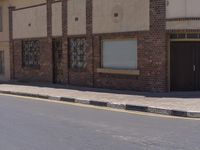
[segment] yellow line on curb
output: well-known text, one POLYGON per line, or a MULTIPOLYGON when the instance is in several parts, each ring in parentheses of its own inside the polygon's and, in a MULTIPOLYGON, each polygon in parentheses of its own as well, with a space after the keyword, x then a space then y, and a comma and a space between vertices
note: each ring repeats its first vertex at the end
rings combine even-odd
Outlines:
POLYGON ((33 100, 35 101, 48 102, 60 104, 75 106, 80 107, 89 108, 93 109, 104 110, 108 111, 124 113, 137 115, 142 116, 155 117, 171 119, 176 119, 187 120, 191 120, 200 121, 200 118, 191 118, 183 117, 171 116, 158 114, 146 112, 132 111, 120 109, 116 109, 108 107, 95 106, 91 105, 78 103, 66 102, 54 100, 45 99, 33 97, 23 96, 16 95, 10 94, 1 94, 0 92, 0 96, 7 96, 21 98, 23 98, 19 100, 23 100, 23 101, 27 99, 33 100))

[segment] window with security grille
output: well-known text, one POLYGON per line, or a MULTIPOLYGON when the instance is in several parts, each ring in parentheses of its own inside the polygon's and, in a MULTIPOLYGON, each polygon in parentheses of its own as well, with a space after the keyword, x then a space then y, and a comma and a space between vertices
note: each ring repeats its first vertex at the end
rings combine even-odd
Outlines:
POLYGON ((71 38, 70 40, 69 38, 69 43, 70 59, 70 67, 74 69, 82 69, 86 68, 87 63, 86 62, 86 39, 84 38, 71 38))
POLYGON ((22 44, 22 63, 24 67, 39 67, 39 63, 40 49, 40 42, 37 40, 25 40, 27 41, 23 41, 22 44))
POLYGON ((4 74, 4 65, 5 67, 4 62, 4 51, 0 51, 0 74, 4 74))

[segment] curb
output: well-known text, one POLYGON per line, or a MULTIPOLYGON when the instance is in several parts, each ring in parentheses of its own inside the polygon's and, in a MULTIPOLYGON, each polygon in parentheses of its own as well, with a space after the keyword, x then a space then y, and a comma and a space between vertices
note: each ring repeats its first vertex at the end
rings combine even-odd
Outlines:
POLYGON ((77 103, 81 104, 97 106, 102 107, 107 107, 117 109, 119 109, 131 111, 135 111, 142 112, 151 113, 164 115, 181 117, 196 118, 200 118, 200 112, 191 112, 180 110, 173 110, 161 108, 145 106, 133 105, 127 104, 113 103, 100 101, 84 99, 78 99, 70 97, 51 96, 38 94, 34 94, 21 92, 3 91, 0 91, 1 94, 6 94, 22 96, 38 98, 51 100, 58 101, 73 103, 77 103))

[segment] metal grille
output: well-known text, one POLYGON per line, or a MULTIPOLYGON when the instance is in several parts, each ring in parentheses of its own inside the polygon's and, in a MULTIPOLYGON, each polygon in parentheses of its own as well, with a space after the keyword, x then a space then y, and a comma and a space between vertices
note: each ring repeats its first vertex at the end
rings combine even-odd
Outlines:
POLYGON ((191 33, 187 34, 171 34, 170 37, 172 39, 200 39, 200 34, 194 34, 196 33, 192 34, 194 33, 191 33))
POLYGON ((22 44, 22 62, 23 66, 30 67, 39 67, 39 63, 40 49, 40 42, 37 40, 26 40, 28 41, 23 41, 22 44))
POLYGON ((4 66, 5 68, 4 61, 4 51, 0 51, 0 74, 4 74, 4 69, 5 71, 4 66))
POLYGON ((84 38, 73 38, 69 40, 69 44, 70 56, 70 67, 74 69, 82 69, 86 68, 87 63, 86 62, 86 39, 84 38))

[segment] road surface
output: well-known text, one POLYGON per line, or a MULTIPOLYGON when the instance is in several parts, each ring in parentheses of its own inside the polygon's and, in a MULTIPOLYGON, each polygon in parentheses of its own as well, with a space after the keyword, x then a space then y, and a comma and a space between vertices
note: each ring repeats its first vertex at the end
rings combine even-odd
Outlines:
POLYGON ((130 113, 118 112, 84 106, 66 104, 43 101, 31 98, 0 95, 0 150, 200 150, 200 120, 190 119, 173 118, 169 117, 130 113))

